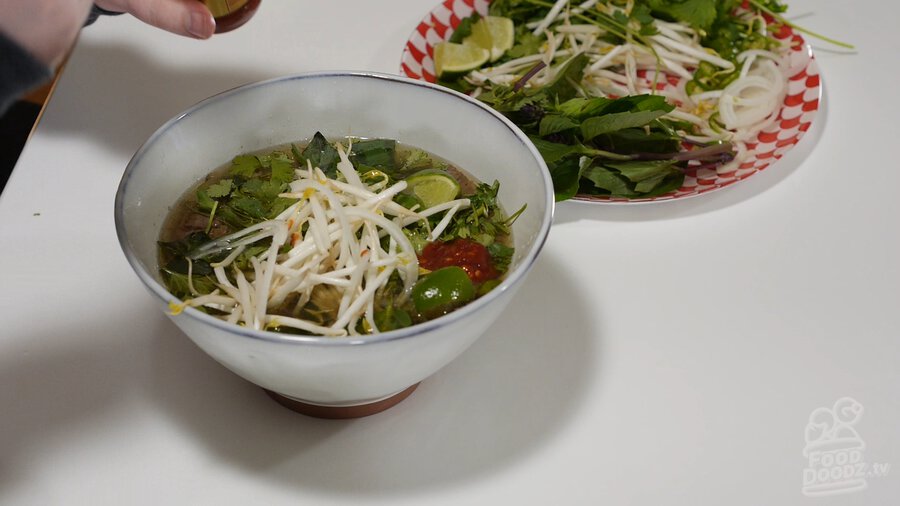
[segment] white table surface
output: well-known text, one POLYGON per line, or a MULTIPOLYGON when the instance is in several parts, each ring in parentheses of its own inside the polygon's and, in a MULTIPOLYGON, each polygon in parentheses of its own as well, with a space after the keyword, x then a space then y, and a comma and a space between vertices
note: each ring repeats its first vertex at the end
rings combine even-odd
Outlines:
POLYGON ((500 322, 456 361, 424 382, 410 398, 380 415, 349 421, 322 421, 289 412, 203 354, 159 311, 122 256, 113 227, 113 199, 122 171, 135 150, 163 122, 202 98, 243 83, 296 72, 343 69, 398 72, 402 46, 432 2, 351 0, 311 1, 265 0, 255 19, 237 31, 202 42, 170 36, 124 16, 102 19, 84 31, 64 74, 0 201, 0 503, 20 505, 79 504, 333 504, 900 505, 900 468, 865 479, 866 489, 827 497, 804 496, 804 434, 811 412, 849 395, 865 408, 854 428, 865 447, 857 455, 868 468, 900 464, 900 215, 898 145, 900 39, 896 34, 900 3, 884 1, 852 2, 797 0, 791 2, 791 17, 806 27, 857 44, 853 55, 813 40, 826 95, 810 136, 777 165, 729 189, 674 203, 620 207, 562 203, 541 260, 500 322))

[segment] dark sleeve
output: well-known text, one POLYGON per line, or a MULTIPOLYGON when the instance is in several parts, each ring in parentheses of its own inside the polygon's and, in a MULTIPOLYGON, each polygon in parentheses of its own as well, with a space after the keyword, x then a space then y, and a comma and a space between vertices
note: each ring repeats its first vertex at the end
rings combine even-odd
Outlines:
MULTIPOLYGON (((16 99, 54 76, 52 70, 29 54, 26 50, 0 32, 0 86, 0 115, 4 114, 16 99)), ((91 24, 101 15, 117 15, 122 13, 108 11, 93 5, 89 16, 85 22, 85 26, 91 24)))
POLYGON ((0 79, 0 115, 2 115, 17 98, 51 78, 53 74, 51 69, 36 59, 23 48, 0 32, 0 79))

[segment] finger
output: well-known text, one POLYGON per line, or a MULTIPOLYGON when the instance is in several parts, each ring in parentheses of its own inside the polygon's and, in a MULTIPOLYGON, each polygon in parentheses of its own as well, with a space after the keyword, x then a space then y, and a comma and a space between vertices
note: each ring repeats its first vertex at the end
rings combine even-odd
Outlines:
POLYGON ((204 4, 196 0, 100 0, 95 3, 102 8, 110 10, 127 12, 146 23, 170 32, 189 37, 201 39, 206 39, 212 36, 215 30, 215 20, 204 4))

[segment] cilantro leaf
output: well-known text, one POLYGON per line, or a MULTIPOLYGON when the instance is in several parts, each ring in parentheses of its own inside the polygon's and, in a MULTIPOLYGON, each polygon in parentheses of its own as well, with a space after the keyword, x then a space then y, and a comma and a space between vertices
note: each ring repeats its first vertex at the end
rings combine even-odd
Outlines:
POLYGON ((229 172, 231 176, 241 176, 245 178, 252 178, 257 169, 258 169, 262 166, 259 159, 253 155, 239 155, 233 159, 231 168, 229 172))
POLYGON ((492 263, 497 270, 502 273, 507 271, 512 259, 515 249, 500 242, 494 242, 487 246, 488 253, 490 254, 492 263))
MULTIPOLYGON (((164 268, 162 271, 165 281, 166 286, 173 295, 182 300, 190 298, 194 296, 190 289, 190 284, 192 284, 199 294, 206 294, 210 293, 216 289, 215 279, 211 276, 207 275, 202 276, 194 274, 191 278, 191 282, 189 285, 187 274, 170 271, 164 268)), ((205 311, 205 308, 199 306, 198 310, 205 311)))
POLYGON ((248 216, 261 220, 266 219, 267 214, 260 200, 251 197, 241 196, 231 200, 228 206, 235 210, 248 216))
POLYGON ((198 206, 200 210, 208 211, 213 209, 216 205, 216 201, 210 197, 206 189, 205 188, 201 188, 197 190, 196 194, 198 206))
POLYGON ((644 0, 643 3, 647 5, 653 15, 671 20, 684 22, 699 30, 707 30, 716 19, 718 14, 717 5, 718 0, 644 0))
POLYGON ((270 166, 271 172, 270 181, 279 185, 291 182, 294 178, 294 166, 292 162, 285 158, 276 158, 271 160, 270 166))
MULTIPOLYGON (((252 268, 251 258, 260 254, 269 249, 269 244, 262 244, 256 243, 247 247, 234 261, 235 267, 241 270, 246 270, 252 268)), ((262 242, 267 241, 264 238, 262 242)))
POLYGON ((449 42, 460 43, 467 37, 471 35, 473 26, 481 17, 479 13, 475 12, 470 16, 461 20, 459 24, 455 29, 453 33, 448 40, 449 42))
POLYGON ((414 149, 407 154, 400 168, 400 172, 416 171, 433 167, 434 163, 428 153, 419 149, 414 149))
POLYGON ((514 59, 529 55, 538 53, 543 42, 542 38, 535 35, 530 31, 525 31, 522 33, 516 33, 515 38, 516 43, 504 54, 504 59, 514 59))
POLYGON ((408 327, 412 325, 412 319, 408 312, 403 309, 392 304, 388 304, 382 310, 376 310, 374 314, 375 324, 379 330, 383 332, 408 327))
POLYGON ((286 188, 284 184, 255 178, 246 182, 241 186, 241 190, 246 196, 265 201, 272 201, 286 188))
POLYGON ((512 218, 508 218, 504 213, 498 202, 499 182, 495 180, 492 185, 481 183, 477 185, 474 193, 468 197, 470 201, 470 206, 456 213, 447 229, 441 235, 440 240, 447 241, 457 238, 470 238, 486 246, 494 242, 497 237, 509 234, 512 221, 519 213, 514 214, 512 218))
POLYGON ((234 186, 232 179, 222 179, 206 188, 205 191, 207 196, 213 199, 216 199, 228 196, 231 193, 234 186))
POLYGON ((557 102, 564 101, 574 97, 578 92, 577 83, 581 82, 581 78, 584 68, 588 62, 587 54, 579 53, 563 64, 552 81, 543 87, 541 91, 549 97, 554 97, 557 102))

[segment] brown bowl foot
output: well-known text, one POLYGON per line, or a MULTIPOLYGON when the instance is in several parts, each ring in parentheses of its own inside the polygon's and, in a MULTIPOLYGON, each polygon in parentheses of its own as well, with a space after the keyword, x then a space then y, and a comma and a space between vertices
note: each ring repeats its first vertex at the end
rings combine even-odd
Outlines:
POLYGON ((311 404, 287 397, 269 390, 263 389, 270 397, 283 406, 293 411, 312 417, 327 419, 344 419, 359 418, 375 414, 391 408, 409 396, 417 388, 418 382, 408 388, 392 396, 372 403, 348 406, 330 406, 311 404))

